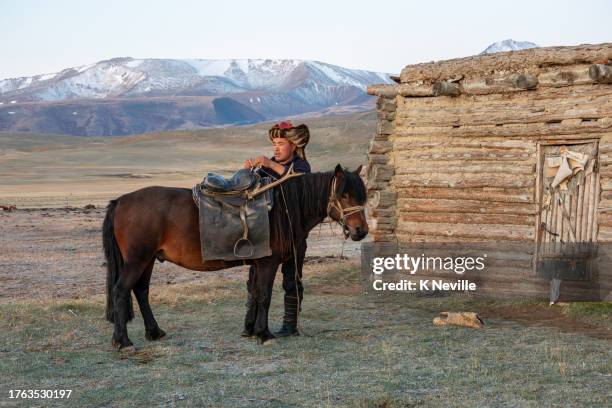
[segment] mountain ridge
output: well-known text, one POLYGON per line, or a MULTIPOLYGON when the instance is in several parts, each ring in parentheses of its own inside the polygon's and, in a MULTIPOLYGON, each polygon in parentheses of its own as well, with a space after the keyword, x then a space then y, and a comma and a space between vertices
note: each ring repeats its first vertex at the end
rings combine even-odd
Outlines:
POLYGON ((182 60, 162 59, 136 59, 129 57, 119 57, 83 66, 68 68, 57 73, 0 80, 0 130, 69 134, 83 136, 125 135, 162 130, 193 129, 247 124, 307 114, 325 116, 337 111, 355 112, 373 109, 374 99, 365 92, 368 85, 376 83, 392 83, 389 75, 370 71, 350 69, 318 61, 270 59, 182 60))
MULTIPOLYGON (((0 80, 0 131, 59 133, 83 136, 127 135, 154 131, 195 129, 212 127, 242 125, 305 115, 312 117, 373 110, 374 98, 366 94, 368 84, 394 83, 389 74, 364 70, 350 69, 314 60, 286 59, 179 59, 116 57, 90 64, 68 68, 55 73, 0 80)), ((480 55, 538 47, 534 43, 509 39, 490 44, 480 55)))
POLYGON ((19 102, 32 101, 52 101, 83 98, 125 97, 170 94, 185 92, 194 87, 201 87, 207 82, 212 84, 211 88, 204 91, 209 94, 234 93, 257 90, 277 90, 296 86, 294 72, 304 69, 316 77, 318 84, 355 86, 365 91, 366 87, 373 82, 390 82, 388 74, 347 68, 312 60, 282 59, 226 59, 222 60, 206 59, 160 59, 156 58, 136 59, 129 57, 118 57, 83 66, 67 68, 59 72, 0 80, 0 99, 6 103, 6 99, 17 98, 19 102), (215 85, 222 87, 215 90, 215 85))

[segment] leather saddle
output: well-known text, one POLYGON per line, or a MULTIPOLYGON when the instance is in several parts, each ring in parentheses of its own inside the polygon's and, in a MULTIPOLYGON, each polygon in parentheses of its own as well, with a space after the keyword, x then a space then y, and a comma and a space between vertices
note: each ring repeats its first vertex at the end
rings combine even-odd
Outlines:
POLYGON ((215 173, 209 173, 202 182, 193 188, 193 197, 196 204, 199 208, 199 220, 201 247, 203 260, 232 260, 255 259, 271 255, 269 221, 268 213, 272 207, 272 189, 251 198, 249 193, 256 189, 269 183, 270 179, 248 169, 241 169, 228 179, 215 173))
POLYGON ((256 182, 258 178, 258 174, 247 169, 242 169, 237 172, 229 179, 215 173, 208 173, 202 183, 202 187, 208 190, 212 193, 219 192, 223 193, 232 192, 241 192, 251 188, 256 182))

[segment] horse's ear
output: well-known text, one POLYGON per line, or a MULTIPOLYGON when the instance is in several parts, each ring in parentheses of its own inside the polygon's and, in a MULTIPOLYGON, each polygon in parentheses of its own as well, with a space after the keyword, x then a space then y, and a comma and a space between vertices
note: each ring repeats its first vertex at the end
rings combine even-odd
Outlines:
POLYGON ((344 175, 344 171, 341 165, 339 164, 337 164, 337 165, 334 172, 336 177, 339 178, 343 176, 344 175))
POLYGON ((362 170, 363 165, 360 165, 353 173, 359 176, 362 170))

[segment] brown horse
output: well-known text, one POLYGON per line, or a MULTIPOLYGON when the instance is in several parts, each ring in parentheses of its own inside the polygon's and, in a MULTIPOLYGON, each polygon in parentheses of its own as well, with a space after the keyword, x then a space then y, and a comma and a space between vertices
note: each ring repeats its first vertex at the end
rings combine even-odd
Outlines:
MULTIPOLYGON (((264 258, 242 261, 203 260, 201 254, 198 209, 193 201, 191 189, 163 187, 149 187, 126 194, 109 203, 103 226, 103 242, 107 265, 106 318, 114 324, 113 345, 120 349, 132 345, 127 333, 127 322, 133 318, 131 291, 135 293, 144 321, 147 340, 160 340, 165 334, 154 318, 148 299, 149 285, 155 259, 171 262, 191 270, 212 271, 248 264, 256 266, 250 285, 254 302, 245 319, 245 332, 257 336, 261 343, 274 337, 268 329, 268 313, 275 275, 279 264, 292 258, 295 249, 293 243, 302 242, 310 230, 329 216, 341 224, 346 235, 357 241, 363 239, 369 232, 363 209, 366 199, 366 189, 359 175, 361 166, 354 172, 348 172, 339 165, 331 172, 306 174, 289 180, 274 189, 274 204, 270 214, 270 223, 272 255, 264 258)), ((297 267, 302 268, 303 256, 299 256, 297 267)))

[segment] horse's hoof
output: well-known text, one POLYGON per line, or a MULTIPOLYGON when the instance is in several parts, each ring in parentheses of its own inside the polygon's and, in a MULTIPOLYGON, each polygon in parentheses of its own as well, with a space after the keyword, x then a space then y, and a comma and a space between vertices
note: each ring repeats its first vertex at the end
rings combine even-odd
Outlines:
POLYGON ((133 345, 133 343, 128 339, 117 340, 117 339, 113 337, 112 340, 112 345, 115 349, 119 351, 126 348, 134 346, 133 345))
POLYGON ((129 347, 134 345, 127 336, 125 336, 121 338, 117 338, 113 335, 112 345, 118 350, 120 350, 126 347, 129 347))
POLYGON ((160 340, 161 339, 166 336, 166 335, 165 331, 164 331, 158 327, 157 328, 153 330, 150 332, 146 332, 145 334, 145 338, 150 341, 160 340))

